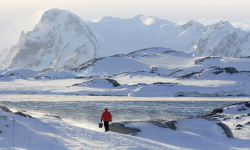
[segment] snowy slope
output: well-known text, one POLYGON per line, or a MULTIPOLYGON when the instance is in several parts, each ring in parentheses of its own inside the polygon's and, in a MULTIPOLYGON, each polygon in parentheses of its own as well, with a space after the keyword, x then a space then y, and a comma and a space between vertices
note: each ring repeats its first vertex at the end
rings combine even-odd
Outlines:
POLYGON ((14 144, 15 149, 46 149, 50 150, 55 149, 61 150, 72 149, 148 149, 218 149, 246 149, 250 148, 249 125, 249 108, 245 107, 244 113, 238 111, 237 108, 240 108, 244 105, 235 105, 222 114, 231 119, 224 119, 223 122, 232 128, 233 134, 236 138, 229 138, 225 133, 224 129, 219 126, 220 121, 216 120, 210 120, 202 118, 190 119, 184 119, 175 121, 176 130, 171 129, 162 123, 156 122, 152 123, 148 122, 125 122, 125 127, 134 128, 141 130, 135 134, 121 134, 113 132, 105 132, 96 125, 86 123, 78 124, 66 120, 57 116, 43 114, 36 112, 31 112, 12 110, 14 112, 9 112, 9 109, 1 106, 0 111, 0 140, 1 144, 0 148, 7 149, 12 149, 14 144), (243 129, 233 130, 235 124, 242 124, 244 121, 243 129), (236 114, 244 117, 237 119, 233 119, 236 114))
POLYGON ((249 119, 250 113, 250 103, 248 102, 243 102, 241 103, 236 104, 229 106, 224 106, 226 107, 216 109, 216 111, 214 111, 215 114, 208 115, 207 117, 222 121, 223 123, 227 124, 232 131, 234 135, 235 138, 242 139, 249 139, 250 137, 250 123, 249 119))
POLYGON ((59 70, 48 69, 41 72, 23 69, 10 71, 6 70, 1 72, 0 79, 0 94, 37 94, 76 95, 122 96, 139 97, 173 97, 177 96, 194 97, 243 96, 250 96, 250 90, 249 81, 250 72, 249 68, 250 58, 233 58, 211 57, 198 57, 193 53, 187 53, 174 51, 170 49, 160 48, 150 48, 132 52, 127 54, 93 59, 75 68, 64 67, 59 70))
POLYGON ((9 53, 3 62, 2 68, 7 67, 10 69, 16 69, 27 68, 35 70, 42 70, 46 68, 58 68, 64 66, 76 66, 86 61, 96 57, 96 53, 98 46, 95 36, 92 32, 88 25, 80 18, 74 14, 68 11, 64 10, 52 9, 45 12, 42 17, 40 21, 33 30, 26 33, 22 32, 18 44, 12 47, 9 53))

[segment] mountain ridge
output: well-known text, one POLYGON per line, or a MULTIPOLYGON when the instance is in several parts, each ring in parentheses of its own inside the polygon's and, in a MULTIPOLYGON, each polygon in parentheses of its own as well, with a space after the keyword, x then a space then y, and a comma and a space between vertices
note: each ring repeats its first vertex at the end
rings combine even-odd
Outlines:
POLYGON ((98 45, 95 37, 90 28, 79 17, 68 11, 62 11, 58 9, 53 9, 45 12, 40 21, 33 30, 26 33, 22 32, 18 44, 12 47, 7 57, 3 62, 3 64, 7 65, 10 69, 28 68, 36 70, 41 70, 45 68, 56 68, 61 67, 65 65, 77 65, 82 63, 81 59, 86 61, 96 56, 96 52, 98 45))
POLYGON ((109 56, 117 54, 125 54, 140 49, 152 47, 164 47, 183 52, 195 52, 200 55, 205 56, 238 57, 250 56, 250 33, 233 27, 228 21, 224 21, 206 26, 194 20, 191 20, 181 26, 170 21, 149 16, 140 15, 127 19, 123 19, 115 17, 104 17, 97 22, 85 21, 78 16, 66 10, 52 9, 44 13, 39 23, 35 26, 33 30, 26 33, 22 32, 18 43, 13 46, 1 64, 0 68, 16 69, 27 68, 37 70, 42 70, 48 68, 53 68, 57 69, 66 66, 70 66, 74 67, 94 58, 109 56))

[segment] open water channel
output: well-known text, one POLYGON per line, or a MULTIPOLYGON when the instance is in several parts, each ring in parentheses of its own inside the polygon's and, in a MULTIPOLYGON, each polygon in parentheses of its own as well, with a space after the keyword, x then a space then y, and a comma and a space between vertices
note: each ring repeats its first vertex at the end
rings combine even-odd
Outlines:
MULTIPOLYGON (((179 119, 184 118, 196 117, 210 113, 214 109, 223 107, 234 103, 241 102, 237 99, 229 99, 231 100, 223 99, 224 100, 216 99, 212 99, 209 101, 210 98, 205 99, 197 100, 197 98, 187 98, 187 101, 181 97, 179 101, 178 98, 168 99, 155 98, 151 99, 140 99, 139 101, 136 97, 134 102, 133 99, 120 99, 116 100, 108 97, 94 97, 88 98, 73 96, 56 96, 51 95, 47 96, 27 95, 1 95, 0 100, 0 105, 8 107, 12 109, 29 111, 60 116, 62 119, 66 119, 78 123, 95 123, 100 122, 100 118, 104 108, 108 108, 112 114, 114 122, 121 121, 138 121, 155 120, 159 119, 167 121, 179 119)), ((242 99, 243 102, 250 99, 242 99)))

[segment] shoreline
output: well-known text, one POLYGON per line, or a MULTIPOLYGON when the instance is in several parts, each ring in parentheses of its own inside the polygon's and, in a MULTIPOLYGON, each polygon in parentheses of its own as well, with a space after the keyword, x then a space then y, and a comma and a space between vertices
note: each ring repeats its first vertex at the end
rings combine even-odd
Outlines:
POLYGON ((70 95, 45 95, 37 94, 39 95, 23 94, 0 94, 0 101, 46 101, 50 102, 55 101, 250 101, 250 97, 134 97, 116 96, 90 96, 70 95))

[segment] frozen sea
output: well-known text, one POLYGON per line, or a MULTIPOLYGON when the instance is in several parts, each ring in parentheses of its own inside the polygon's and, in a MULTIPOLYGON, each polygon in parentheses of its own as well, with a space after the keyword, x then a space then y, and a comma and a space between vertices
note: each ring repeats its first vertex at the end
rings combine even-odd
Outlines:
POLYGON ((144 98, 122 97, 95 97, 60 95, 0 95, 0 105, 8 107, 15 110, 24 110, 37 113, 41 113, 60 116, 62 119, 66 119, 77 123, 86 124, 95 124, 100 122, 100 117, 102 113, 104 108, 109 108, 109 110, 112 114, 114 122, 121 121, 137 121, 160 120, 168 121, 173 120, 185 118, 190 118, 196 117, 210 113, 213 109, 236 103, 242 101, 250 101, 250 98, 182 98, 184 97, 176 98, 178 97, 170 98, 144 98))

